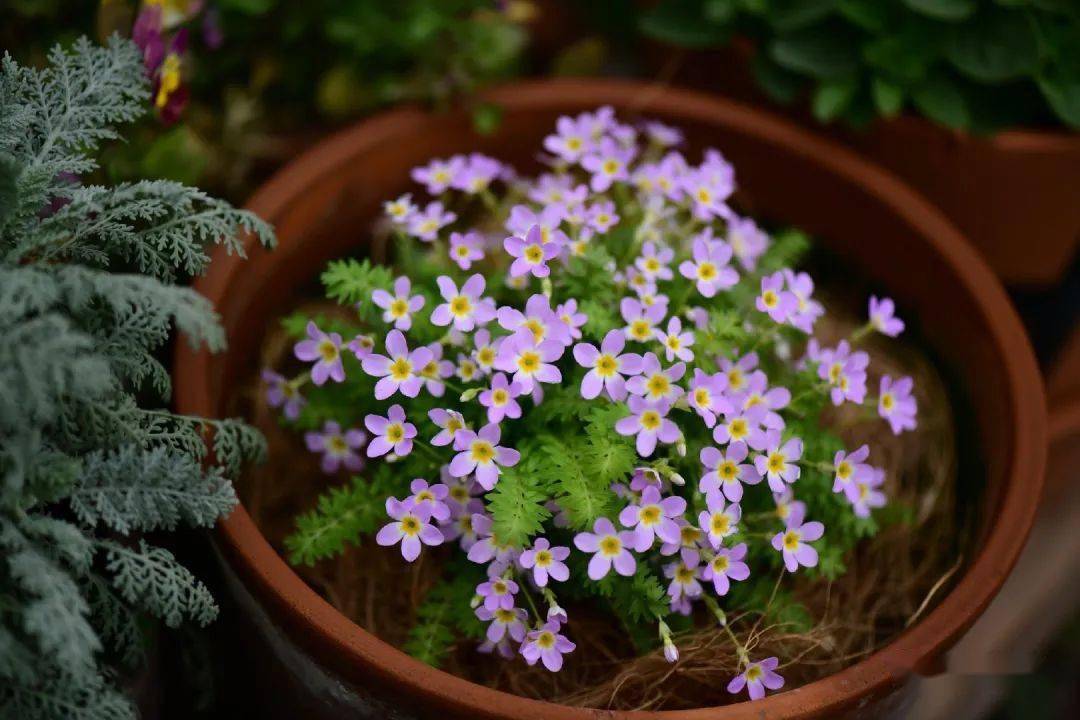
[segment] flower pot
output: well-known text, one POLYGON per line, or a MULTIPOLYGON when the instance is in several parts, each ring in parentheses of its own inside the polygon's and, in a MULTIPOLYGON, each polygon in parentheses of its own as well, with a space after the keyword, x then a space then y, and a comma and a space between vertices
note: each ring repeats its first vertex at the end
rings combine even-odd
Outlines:
POLYGON ((853 129, 838 123, 824 125, 812 117, 805 102, 781 108, 761 92, 749 68, 756 48, 744 38, 736 38, 730 46, 713 50, 682 51, 651 41, 645 43, 645 64, 653 75, 665 74, 672 52, 686 53, 675 75, 675 83, 770 107, 808 127, 841 141, 899 176, 935 204, 974 244, 1005 284, 1051 285, 1061 280, 1080 246, 1080 202, 1076 201, 1080 180, 1080 134, 1063 129, 1011 129, 984 136, 954 131, 914 115, 878 119, 867 128, 853 129))
POLYGON ((176 362, 177 407, 184 412, 215 416, 226 412, 227 395, 258 364, 257 350, 271 322, 301 297, 328 260, 361 250, 365 231, 385 200, 410 189, 409 170, 432 157, 478 150, 525 168, 534 162, 533 151, 559 115, 610 104, 623 114, 642 113, 685 129, 694 153, 704 144, 718 146, 738 169, 742 200, 753 214, 806 229, 868 279, 898 299, 946 371, 951 372, 972 411, 966 449, 978 457, 974 480, 982 488, 974 554, 951 589, 910 628, 880 650, 840 673, 755 703, 672 713, 619 713, 562 706, 498 692, 427 667, 359 628, 308 587, 273 550, 242 506, 221 524, 216 539, 229 591, 242 610, 245 661, 257 666, 263 680, 252 700, 273 715, 313 717, 599 718, 604 717, 739 718, 877 717, 904 704, 905 690, 920 676, 942 668, 944 654, 971 625, 1005 579, 1023 543, 1036 509, 1046 450, 1046 413, 1039 372, 1019 320, 987 266, 940 213, 901 183, 838 146, 759 111, 698 94, 627 82, 570 80, 510 85, 485 95, 505 109, 499 133, 476 137, 466 114, 435 115, 404 108, 370 119, 329 139, 280 172, 255 195, 248 206, 276 225, 280 244, 273 254, 251 248, 253 257, 244 264, 219 252, 209 274, 195 284, 219 309, 231 343, 229 352, 216 356, 179 347, 176 362))

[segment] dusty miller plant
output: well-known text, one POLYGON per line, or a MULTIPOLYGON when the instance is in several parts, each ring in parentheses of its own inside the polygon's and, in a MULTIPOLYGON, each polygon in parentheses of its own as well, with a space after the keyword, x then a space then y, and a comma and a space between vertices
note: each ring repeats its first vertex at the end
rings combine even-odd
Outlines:
POLYGON ((263 454, 262 436, 242 423, 180 416, 167 410, 170 376, 153 354, 167 342, 174 324, 195 344, 219 351, 225 337, 210 303, 178 281, 206 269, 210 241, 241 254, 240 230, 251 231, 266 245, 274 241, 271 229, 255 217, 178 183, 148 180, 107 187, 88 183, 98 146, 117 137, 116 125, 134 120, 148 107, 149 88, 136 46, 115 37, 103 48, 81 39, 69 49, 53 48, 47 69, 24 68, 5 55, 0 70, 0 718, 134 718, 136 709, 117 687, 123 670, 137 664, 142 650, 140 622, 150 615, 173 627, 183 622, 210 623, 218 610, 208 590, 165 549, 148 544, 141 534, 185 525, 209 526, 237 502, 229 479, 243 462, 263 454))

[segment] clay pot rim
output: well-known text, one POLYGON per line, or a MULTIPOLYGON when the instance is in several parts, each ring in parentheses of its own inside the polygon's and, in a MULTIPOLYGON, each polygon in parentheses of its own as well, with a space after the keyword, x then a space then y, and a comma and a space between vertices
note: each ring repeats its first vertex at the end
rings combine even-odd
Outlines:
MULTIPOLYGON (((914 625, 862 661, 818 681, 750 703, 682 711, 621 713, 564 706, 496 691, 426 666, 358 627, 305 584, 263 537, 242 505, 220 524, 216 539, 246 580, 253 583, 294 639, 318 644, 331 671, 391 684, 424 704, 475 717, 583 720, 603 717, 702 720, 706 718, 822 717, 893 689, 912 674, 931 674, 940 668, 941 656, 985 608, 1005 580, 1023 546, 1034 519, 1043 480, 1047 442, 1047 415, 1041 378, 1030 343, 1002 287, 982 259, 940 212, 894 177, 834 143, 759 110, 692 91, 663 88, 639 82, 601 79, 564 79, 514 83, 483 93, 483 99, 522 111, 572 104, 584 107, 606 104, 633 109, 660 107, 665 114, 703 122, 722 120, 725 124, 814 161, 869 190, 933 245, 986 317, 990 332, 984 341, 993 344, 1004 367, 1010 397, 1012 445, 998 519, 957 585, 914 625)), ((424 120, 425 112, 403 107, 374 116, 323 141, 277 174, 250 199, 247 208, 271 218, 312 181, 348 161, 357 149, 377 144, 424 120)), ((177 342, 174 374, 179 412, 216 416, 218 408, 210 388, 210 355, 177 342)), ((242 272, 243 260, 217 247, 209 272, 194 285, 220 308, 232 275, 242 272)))

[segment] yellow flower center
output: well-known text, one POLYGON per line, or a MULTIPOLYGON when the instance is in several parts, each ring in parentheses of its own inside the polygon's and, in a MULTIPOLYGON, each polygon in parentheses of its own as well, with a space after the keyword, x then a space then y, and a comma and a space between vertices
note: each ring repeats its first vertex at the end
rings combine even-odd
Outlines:
POLYGON ((385 437, 390 443, 395 444, 401 441, 404 437, 404 430, 402 425, 398 423, 394 423, 386 426, 385 437))
POLYGON ((572 136, 566 139, 566 147, 573 151, 579 151, 583 146, 583 141, 580 137, 572 136))
POLYGON ((401 381, 408 379, 411 375, 413 370, 412 364, 406 357, 399 357, 390 365, 390 372, 391 376, 394 380, 401 381))
POLYGON ((393 299, 389 309, 391 316, 395 318, 399 318, 405 316, 408 312, 408 304, 406 300, 402 298, 393 299))
POLYGON ((756 393, 752 393, 746 400, 744 406, 746 408, 750 408, 760 404, 764 402, 762 396, 756 393))
POLYGON ((732 390, 738 390, 743 386, 744 378, 742 371, 738 368, 732 368, 727 374, 729 385, 732 390))
POLYGON ((531 331, 534 339, 534 343, 541 343, 546 336, 546 327, 542 322, 534 318, 530 318, 523 323, 523 327, 531 331))
POLYGON ((716 266, 711 262, 703 262, 698 265, 697 271, 697 275, 700 280, 708 281, 716 278, 718 272, 716 266))
POLYGON ((864 500, 867 498, 869 491, 869 486, 865 483, 861 482, 857 484, 858 490, 858 496, 860 500, 864 500))
POLYGON ((341 454, 347 451, 348 447, 343 437, 339 435, 333 435, 327 439, 327 447, 332 453, 341 454))
POLYGON ((495 359, 495 354, 493 349, 489 346, 481 347, 477 352, 477 362, 484 367, 488 367, 492 365, 495 359))
POLYGON ((556 641, 553 633, 547 630, 540 632, 536 639, 536 645, 543 649, 549 649, 554 647, 556 641))
POLYGON ((746 421, 741 418, 737 418, 729 424, 728 429, 729 435, 736 440, 740 440, 748 435, 748 427, 746 421))
POLYGON ((507 391, 503 389, 497 389, 492 392, 492 401, 494 405, 499 406, 505 405, 509 399, 509 395, 507 391))
POLYGON ((467 489, 464 486, 456 485, 450 488, 449 493, 450 497, 456 501, 462 504, 469 499, 469 494, 467 489))
POLYGON ((179 89, 181 80, 180 74, 181 66, 180 57, 173 53, 169 53, 162 64, 158 91, 155 100, 155 107, 160 110, 165 107, 170 96, 179 89))
POLYGON ((437 379, 438 367, 436 361, 431 361, 422 368, 420 373, 423 377, 431 379, 437 379))
POLYGON ((460 317, 467 316, 472 310, 472 306, 468 297, 462 295, 458 295, 451 300, 449 304, 450 312, 456 317, 460 317))
POLYGON ((424 490, 416 494, 416 500, 421 502, 426 501, 434 501, 435 497, 430 490, 424 490))
POLYGON ((500 608, 495 613, 495 618, 497 622, 504 624, 509 624, 515 621, 518 618, 512 610, 500 608))
POLYGON ((319 354, 325 363, 330 363, 338 359, 339 351, 335 344, 329 340, 324 340, 319 343, 318 350, 319 354))
POLYGON ((784 469, 785 465, 785 456, 778 452, 770 454, 767 461, 767 467, 769 472, 778 473, 784 469))
POLYGON ((536 372, 540 365, 540 357, 535 351, 526 351, 520 355, 517 361, 518 368, 525 373, 530 374, 536 372))
POLYGON ((800 537, 799 533, 793 530, 788 530, 783 537, 783 544, 784 548, 790 551, 794 551, 799 547, 800 537))
POLYGON ((695 575, 694 570, 684 565, 680 565, 677 569, 675 575, 675 579, 681 584, 687 584, 694 580, 695 575))
POLYGON ((738 474, 738 470, 736 465, 733 461, 727 460, 722 463, 718 469, 720 477, 726 481, 730 481, 736 478, 738 474))
POLYGON ((681 341, 677 335, 668 335, 666 342, 667 347, 673 350, 679 350, 681 347, 681 341))
POLYGON ((711 403, 711 397, 707 388, 699 388, 694 391, 693 396, 696 404, 700 407, 708 407, 711 403))
POLYGON ((662 374, 655 374, 649 378, 646 385, 650 395, 654 397, 662 397, 667 395, 670 390, 671 386, 670 382, 666 376, 662 374))
POLYGON ((718 555, 713 558, 712 564, 713 570, 717 572, 724 572, 728 569, 730 561, 726 555, 718 555))
POLYGON ((699 188, 696 193, 696 197, 699 202, 703 204, 708 204, 712 201, 712 196, 707 188, 699 188))
POLYGON ((892 410, 895 404, 894 396, 890 393, 884 393, 881 397, 880 402, 882 407, 887 411, 892 410))
POLYGON ((471 448, 471 458, 479 464, 486 464, 491 462, 495 454, 494 448, 488 441, 478 440, 472 443, 471 448))
POLYGON ((642 524, 649 526, 657 524, 660 520, 662 516, 659 506, 655 505, 650 505, 642 508, 639 512, 639 517, 642 524))
POLYGON ((599 543, 600 551, 606 556, 617 556, 622 550, 622 541, 616 536, 611 535, 603 537, 599 543))
POLYGON ((506 594, 508 589, 506 583, 501 580, 496 580, 492 585, 493 590, 496 594, 501 595, 506 594))
POLYGON ((696 527, 689 525, 685 525, 680 530, 680 539, 683 545, 691 545, 697 541, 700 535, 700 531, 696 527))
POLYGON ((602 165, 602 169, 604 173, 610 175, 614 174, 618 171, 620 167, 620 163, 613 159, 606 159, 602 165))
POLYGON ((470 251, 469 247, 465 245, 458 245, 455 250, 456 253, 459 257, 464 258, 468 256, 470 251))
POLYGON ((661 425, 661 417, 657 411, 653 410, 648 410, 641 415, 640 422, 643 428, 650 430, 654 430, 661 425))
POLYGON ((541 262, 544 254, 542 248, 537 245, 528 245, 524 251, 524 256, 527 261, 532 264, 537 264, 541 262))
POLYGON ((852 473, 852 468, 850 463, 846 460, 844 460, 836 467, 836 476, 842 480, 848 480, 852 473))
POLYGON ((420 223, 419 227, 420 233, 427 234, 435 232, 438 228, 438 224, 437 221, 430 219, 426 219, 420 223))
POLYGON ((778 302, 778 295, 772 290, 767 290, 763 292, 762 297, 763 302, 766 307, 771 308, 775 307, 778 302))
POLYGON ((455 415, 450 415, 447 420, 445 427, 446 430, 452 434, 464 428, 464 422, 455 415))
POLYGON ((595 367, 598 374, 602 377, 610 377, 616 374, 618 363, 616 358, 609 354, 602 354, 597 360, 595 367))
POLYGON ((745 676, 748 682, 758 680, 762 676, 763 672, 761 668, 756 663, 748 667, 745 673, 745 676))
POLYGON ((399 526, 403 533, 411 536, 419 533, 421 525, 418 519, 414 516, 410 515, 406 515, 400 522, 399 526))
POLYGON ((539 567, 546 567, 552 564, 553 560, 553 556, 549 550, 540 550, 535 553, 535 565, 539 567))
POLYGON ((649 257, 645 263, 645 269, 650 272, 656 272, 661 268, 661 263, 654 257, 649 257))
POLYGON ((730 531, 730 518, 725 514, 714 514, 710 522, 710 527, 713 534, 724 535, 730 531))
POLYGON ((464 380, 468 381, 474 378, 477 372, 477 366, 472 362, 464 359, 459 366, 458 370, 460 377, 464 380))

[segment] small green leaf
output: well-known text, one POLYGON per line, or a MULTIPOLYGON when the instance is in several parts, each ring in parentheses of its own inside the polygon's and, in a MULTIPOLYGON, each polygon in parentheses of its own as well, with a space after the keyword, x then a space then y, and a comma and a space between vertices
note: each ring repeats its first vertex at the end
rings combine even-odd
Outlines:
POLYGON ((705 11, 705 3, 701 0, 666 0, 643 15, 639 24, 641 32, 649 37, 683 47, 694 48, 706 48, 726 43, 730 35, 730 29, 725 25, 711 22, 705 11))
POLYGON ((753 58, 752 69, 756 80, 764 92, 774 101, 783 104, 788 104, 795 100, 805 84, 804 78, 779 66, 764 53, 759 53, 753 58))
POLYGON ((885 117, 894 117, 899 113, 903 105, 904 97, 904 90, 897 85, 881 78, 874 78, 872 82, 872 93, 875 106, 879 114, 885 117))
POLYGON ((480 103, 473 109, 472 116, 472 120, 473 126, 477 133, 484 135, 490 135, 497 131, 502 121, 503 115, 503 110, 501 106, 493 103, 480 103))
POLYGON ((1024 13, 991 8, 955 29, 946 45, 946 56, 957 69, 974 80, 987 83, 999 83, 1029 74, 1037 67, 1039 61, 1038 42, 1033 26, 1024 13))
POLYGON ((1037 82, 1042 93, 1059 119, 1066 125, 1074 129, 1080 129, 1080 78, 1070 78, 1046 74, 1038 77, 1037 82))
POLYGON ((827 25, 810 28, 776 38, 769 46, 769 56, 783 67, 794 72, 823 80, 842 80, 851 78, 857 73, 859 65, 857 47, 850 34, 837 25, 827 25))
POLYGON ((858 84, 853 80, 821 83, 815 92, 812 103, 812 111, 815 117, 822 122, 829 122, 842 114, 850 104, 858 84))
POLYGON ((928 79, 913 91, 912 100, 919 111, 930 119, 953 129, 963 129, 969 127, 971 120, 967 104, 957 85, 944 76, 935 76, 928 79))
POLYGON ((903 0, 904 4, 916 12, 938 20, 949 21, 959 21, 970 17, 976 9, 976 0, 903 0))

